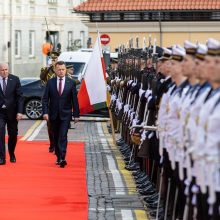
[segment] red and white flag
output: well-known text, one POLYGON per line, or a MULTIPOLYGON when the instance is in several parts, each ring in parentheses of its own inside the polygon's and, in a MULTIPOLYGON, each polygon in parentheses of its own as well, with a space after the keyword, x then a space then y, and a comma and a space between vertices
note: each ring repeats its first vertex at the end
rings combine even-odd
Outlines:
POLYGON ((85 73, 78 93, 78 98, 79 104, 80 114, 84 114, 89 112, 107 107, 107 97, 106 76, 105 65, 101 47, 99 33, 95 44, 93 50, 92 54, 90 59, 85 73))

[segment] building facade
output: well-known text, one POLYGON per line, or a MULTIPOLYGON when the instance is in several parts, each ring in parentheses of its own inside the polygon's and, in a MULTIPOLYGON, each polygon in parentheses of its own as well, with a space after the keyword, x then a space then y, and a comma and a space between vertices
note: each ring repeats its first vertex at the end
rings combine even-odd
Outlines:
POLYGON ((112 1, 99 0, 101 1, 92 0, 88 0, 74 8, 74 12, 87 16, 87 21, 84 17, 85 23, 89 29, 89 37, 94 41, 97 35, 97 26, 100 33, 108 34, 110 38, 109 46, 113 52, 120 44, 128 45, 129 39, 139 37, 139 47, 142 47, 143 37, 148 41, 148 36, 151 35, 152 40, 156 39, 157 46, 166 47, 176 44, 183 44, 184 40, 189 40, 195 42, 205 43, 208 38, 212 37, 220 40, 220 1, 216 0, 177 0, 165 0, 134 0, 130 1, 126 0, 112 1))
POLYGON ((12 73, 21 77, 27 77, 38 76, 42 66, 46 65, 47 61, 47 56, 42 53, 42 47, 47 42, 51 42, 55 50, 61 44, 61 51, 71 50, 75 43, 79 46, 85 47, 88 35, 88 28, 81 21, 79 16, 72 13, 72 7, 81 3, 83 0, 11 0, 3 1, 0 1, 0 25, 1 29, 0 36, 0 45, 1 49, 0 56, 0 62, 9 62, 10 68, 12 73))

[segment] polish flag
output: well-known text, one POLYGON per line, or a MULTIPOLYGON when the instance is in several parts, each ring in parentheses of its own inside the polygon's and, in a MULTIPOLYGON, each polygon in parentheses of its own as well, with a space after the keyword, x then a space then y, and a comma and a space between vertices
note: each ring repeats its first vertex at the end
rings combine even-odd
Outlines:
POLYGON ((105 65, 101 47, 100 38, 98 33, 98 35, 95 45, 85 73, 78 93, 78 100, 79 104, 80 114, 85 114, 89 112, 107 107, 107 97, 106 76, 105 65))

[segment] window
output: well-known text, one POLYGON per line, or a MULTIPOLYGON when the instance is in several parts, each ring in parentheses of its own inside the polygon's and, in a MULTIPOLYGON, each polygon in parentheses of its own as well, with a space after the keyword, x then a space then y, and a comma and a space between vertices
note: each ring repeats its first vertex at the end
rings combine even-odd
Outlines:
POLYGON ((21 15, 22 13, 22 11, 21 6, 16 6, 16 13, 17 15, 21 15))
POLYGON ((120 14, 109 13, 105 13, 104 15, 104 19, 109 21, 111 20, 115 21, 113 20, 120 20, 120 14))
POLYGON ((31 5, 30 10, 30 15, 35 15, 35 7, 32 7, 31 5))
POLYGON ((102 19, 102 18, 101 14, 96 13, 91 15, 93 21, 101 21, 102 19))
POLYGON ((83 47, 85 47, 85 32, 84 31, 80 31, 80 35, 81 45, 83 47))
POLYGON ((57 0, 48 0, 48 3, 51 4, 56 4, 57 2, 57 0))
POLYGON ((211 19, 214 20, 220 20, 220 12, 218 11, 214 11, 213 13, 212 11, 211 19))
POLYGON ((55 8, 49 8, 49 14, 50 16, 54 16, 57 15, 57 9, 55 8))
POLYGON ((67 50, 70 50, 73 43, 73 33, 74 32, 70 31, 68 33, 68 41, 67 50))
POLYGON ((20 58, 21 56, 21 31, 20 30, 16 30, 15 33, 15 56, 16 58, 20 58))
POLYGON ((136 21, 140 20, 140 13, 127 13, 125 14, 124 15, 124 20, 128 20, 129 21, 130 20, 135 21, 136 19, 136 21))
POLYGON ((35 31, 29 31, 29 55, 30 57, 34 57, 35 53, 35 31))

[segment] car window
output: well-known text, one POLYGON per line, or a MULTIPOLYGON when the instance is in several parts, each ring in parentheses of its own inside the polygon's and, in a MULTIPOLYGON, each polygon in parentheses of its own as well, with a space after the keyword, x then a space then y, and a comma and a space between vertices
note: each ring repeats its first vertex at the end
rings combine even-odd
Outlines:
POLYGON ((66 62, 66 65, 73 65, 74 69, 74 76, 76 77, 80 74, 78 73, 82 73, 85 65, 85 63, 81 62, 66 62))

